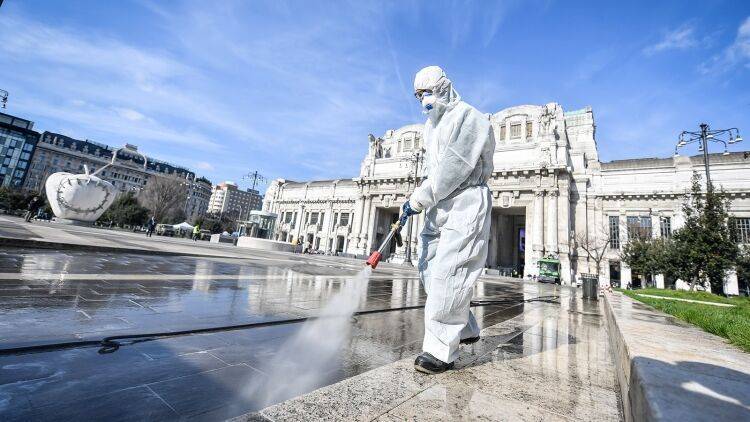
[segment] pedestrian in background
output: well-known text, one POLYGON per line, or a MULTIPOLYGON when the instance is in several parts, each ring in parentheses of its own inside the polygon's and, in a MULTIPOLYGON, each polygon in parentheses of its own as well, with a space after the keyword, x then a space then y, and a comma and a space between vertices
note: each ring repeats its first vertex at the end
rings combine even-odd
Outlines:
POLYGON ((24 218, 26 222, 30 222, 31 218, 35 215, 40 206, 42 202, 39 197, 40 196, 35 195, 29 202, 27 206, 27 210, 24 218))
POLYGON ((157 224, 154 216, 152 215, 148 221, 147 224, 147 231, 146 233, 147 237, 151 237, 153 234, 155 230, 156 224, 157 224))
POLYGON ((198 224, 196 224, 193 229, 193 233, 192 238, 193 241, 197 241, 199 239, 200 235, 200 225, 198 224))

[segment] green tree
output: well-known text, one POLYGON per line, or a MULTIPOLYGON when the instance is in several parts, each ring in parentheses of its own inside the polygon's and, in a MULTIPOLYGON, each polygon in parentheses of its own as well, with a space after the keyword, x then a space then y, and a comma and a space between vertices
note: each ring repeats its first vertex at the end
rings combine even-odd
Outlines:
POLYGON ((706 194, 702 192, 699 175, 694 172, 691 191, 683 204, 682 209, 685 220, 684 226, 675 232, 672 238, 674 245, 669 250, 669 258, 671 262, 668 269, 673 272, 676 277, 688 282, 693 290, 696 284, 704 285, 708 283, 713 293, 724 294, 724 279, 728 270, 734 266, 739 253, 738 245, 732 239, 727 212, 728 201, 722 189, 718 192, 708 183, 706 194))
POLYGON ((620 253, 620 257, 622 262, 626 263, 634 274, 643 275, 651 274, 652 270, 652 265, 650 253, 652 249, 650 239, 633 238, 629 240, 620 253))
POLYGON ((740 247, 740 251, 736 262, 736 268, 738 280, 743 280, 746 286, 750 286, 750 247, 746 246, 740 247))
POLYGON ((620 258, 624 262, 631 268, 632 272, 643 276, 661 274, 672 276, 674 271, 670 264, 670 256, 674 247, 673 243, 670 239, 658 238, 642 238, 638 237, 631 240, 625 245, 620 253, 620 258))
POLYGON ((704 209, 701 215, 702 234, 706 257, 704 272, 713 292, 725 295, 724 288, 726 274, 736 263, 739 253, 739 248, 732 235, 728 211, 729 201, 723 189, 716 191, 709 182, 706 196, 704 209))
POLYGON ((0 187, 0 207, 9 211, 20 210, 26 210, 31 199, 35 196, 44 197, 36 192, 24 193, 17 189, 13 189, 8 187, 0 187))
POLYGON ((149 210, 139 204, 133 193, 127 192, 119 195, 113 203, 98 220, 101 222, 111 222, 118 226, 128 225, 135 226, 144 224, 149 216, 149 210))

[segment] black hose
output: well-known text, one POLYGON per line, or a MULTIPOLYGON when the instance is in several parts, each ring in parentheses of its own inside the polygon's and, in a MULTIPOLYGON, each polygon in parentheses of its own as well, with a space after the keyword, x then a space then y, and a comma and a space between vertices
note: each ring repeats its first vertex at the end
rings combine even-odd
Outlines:
MULTIPOLYGON (((164 338, 215 332, 249 329, 273 326, 299 323, 326 317, 302 317, 297 318, 233 325, 176 331, 110 336, 100 340, 87 340, 26 346, 4 349, 0 349, 0 356, 45 352, 64 349, 100 346, 98 353, 103 354, 114 353, 121 346, 156 340, 164 338), (121 340, 132 340, 128 342, 121 342, 121 340)), ((471 307, 507 304, 519 305, 523 303, 536 302, 558 303, 559 296, 542 296, 534 298, 521 300, 507 299, 477 299, 471 301, 471 307)), ((424 308, 424 305, 413 305, 404 307, 375 309, 354 312, 353 317, 365 315, 389 312, 404 311, 424 308)))

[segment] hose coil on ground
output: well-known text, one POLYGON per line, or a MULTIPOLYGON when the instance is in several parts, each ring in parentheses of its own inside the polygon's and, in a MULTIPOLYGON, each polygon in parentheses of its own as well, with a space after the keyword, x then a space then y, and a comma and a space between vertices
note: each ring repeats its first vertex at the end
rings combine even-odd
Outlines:
MULTIPOLYGON (((322 317, 301 317, 297 318, 234 325, 202 328, 186 330, 112 336, 106 337, 101 340, 87 340, 46 344, 0 349, 0 356, 45 352, 73 348, 92 347, 99 346, 98 354, 107 354, 115 352, 122 346, 173 337, 217 332, 249 329, 299 323, 320 318, 322 317)), ((516 305, 534 302, 541 302, 559 304, 559 296, 551 295, 521 300, 505 298, 478 298, 471 301, 471 306, 516 305)), ((402 307, 374 309, 355 312, 352 316, 354 321, 359 316, 390 312, 404 311, 424 308, 423 304, 402 307)))

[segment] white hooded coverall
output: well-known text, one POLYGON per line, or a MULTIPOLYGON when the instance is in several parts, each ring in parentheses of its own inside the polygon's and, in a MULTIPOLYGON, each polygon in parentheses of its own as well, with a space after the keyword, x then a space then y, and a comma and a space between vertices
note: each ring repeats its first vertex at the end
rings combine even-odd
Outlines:
POLYGON ((454 361, 458 355, 458 346, 461 339, 479 336, 479 328, 469 307, 474 285, 486 262, 492 205, 490 191, 486 184, 493 170, 493 155, 495 144, 489 118, 461 100, 445 73, 438 66, 430 66, 417 73, 414 84, 415 90, 431 90, 437 98, 436 110, 432 111, 424 127, 423 136, 425 143, 425 173, 428 177, 409 198, 410 206, 416 211, 426 210, 425 223, 421 236, 421 248, 419 262, 420 277, 426 291, 424 351, 447 363, 454 361))

